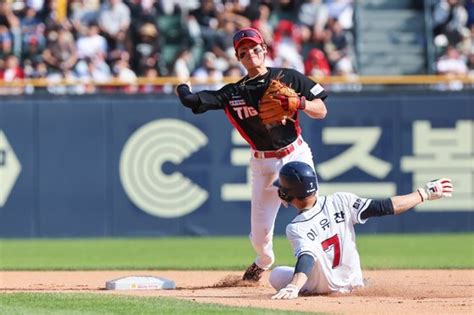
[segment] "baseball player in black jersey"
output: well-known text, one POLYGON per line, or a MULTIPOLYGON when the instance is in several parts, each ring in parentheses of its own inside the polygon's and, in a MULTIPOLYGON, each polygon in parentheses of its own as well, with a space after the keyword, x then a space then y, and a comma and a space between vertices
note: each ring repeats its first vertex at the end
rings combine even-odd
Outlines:
POLYGON ((250 239, 257 255, 256 260, 246 269, 243 280, 260 281, 262 272, 270 268, 274 261, 272 243, 275 219, 281 203, 273 183, 277 178, 282 165, 291 161, 302 161, 314 168, 312 152, 302 137, 299 121, 299 111, 314 119, 323 119, 327 112, 324 100, 327 96, 322 86, 293 69, 274 68, 266 67, 265 62, 267 48, 260 33, 256 29, 246 28, 235 33, 233 42, 237 58, 247 70, 248 74, 238 82, 229 84, 216 91, 206 90, 193 94, 189 82, 181 84, 177 87, 177 93, 183 105, 190 108, 196 115, 211 110, 223 110, 232 124, 249 144, 251 148, 250 164, 252 176, 251 225, 250 239), (295 91, 297 96, 275 96, 282 108, 295 108, 294 112, 279 121, 269 123, 261 117, 262 96, 276 80, 295 91))

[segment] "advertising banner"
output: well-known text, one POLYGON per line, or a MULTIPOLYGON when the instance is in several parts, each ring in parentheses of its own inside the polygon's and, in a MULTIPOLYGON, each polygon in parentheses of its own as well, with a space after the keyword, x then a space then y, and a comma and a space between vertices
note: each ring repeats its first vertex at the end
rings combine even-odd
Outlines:
MULTIPOLYGON (((181 105, 174 95, 95 95, 91 96, 28 96, 3 100, 0 104, 0 237, 168 236, 181 235, 247 235, 250 229, 250 207, 251 177, 249 169, 250 148, 228 121, 222 110, 195 115, 181 105)), ((333 94, 327 99, 328 115, 324 120, 313 120, 300 114, 303 137, 312 149, 320 184, 320 195, 341 191, 352 192, 362 197, 383 198, 411 192, 428 181, 442 177, 452 178, 455 188, 454 198, 425 203, 402 216, 379 218, 356 228, 361 232, 460 232, 473 230, 474 193, 474 112, 471 93, 384 93, 372 92, 353 94, 333 94)), ((282 207, 277 218, 275 234, 283 234, 285 226, 295 216, 295 209, 282 207)))

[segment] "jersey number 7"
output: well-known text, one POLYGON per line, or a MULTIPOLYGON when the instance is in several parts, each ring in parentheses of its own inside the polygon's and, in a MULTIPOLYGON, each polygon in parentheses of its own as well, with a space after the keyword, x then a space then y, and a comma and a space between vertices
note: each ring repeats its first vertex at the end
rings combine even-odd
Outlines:
POLYGON ((333 269, 340 265, 340 242, 337 234, 336 234, 322 242, 321 244, 324 250, 327 251, 332 247, 334 251, 333 262, 332 267, 333 269))

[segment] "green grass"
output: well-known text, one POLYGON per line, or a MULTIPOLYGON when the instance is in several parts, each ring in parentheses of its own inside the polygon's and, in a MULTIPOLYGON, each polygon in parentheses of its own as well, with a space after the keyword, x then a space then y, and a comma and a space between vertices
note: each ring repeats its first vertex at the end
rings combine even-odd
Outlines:
MULTIPOLYGON (((188 269, 223 270, 243 270, 254 258, 254 252, 247 237, 221 237, 209 238, 200 238, 97 239, 66 239, 0 240, 0 270, 69 270, 132 269, 167 269, 184 270, 188 269)), ((412 268, 421 269, 448 268, 474 268, 474 233, 462 234, 435 234, 359 235, 357 241, 362 263, 364 269, 412 268)), ((293 265, 295 261, 288 241, 282 237, 275 237, 274 246, 277 259, 275 265, 293 265)))
POLYGON ((362 236, 358 238, 358 246, 361 258, 362 267, 366 269, 470 269, 474 268, 474 233, 465 234, 407 234, 367 236, 362 236))
MULTIPOLYGON (((247 237, 218 237, 210 238, 91 239, 64 239, 0 240, 0 270, 59 270, 140 269, 200 269, 243 270, 254 258, 254 253, 247 237)), ((75 293, 0 293, 0 314, 136 314, 299 314, 295 312, 286 312, 263 309, 230 307, 212 304, 201 304, 177 299, 133 297, 75 293)), ((463 234, 434 234, 360 235, 357 239, 363 269, 414 268, 418 269, 451 268, 474 268, 474 232, 463 234)), ((274 243, 277 260, 275 265, 294 265, 294 259, 288 241, 282 237, 276 237, 274 243)))
POLYGON ((0 294, 0 314, 13 314, 58 315, 62 314, 66 315, 107 314, 168 314, 172 315, 179 314, 273 314, 310 314, 301 312, 287 311, 282 311, 253 308, 243 308, 231 307, 214 304, 201 304, 189 301, 166 298, 134 297, 74 293, 76 294, 54 293, 9 293, 7 294, 0 294))

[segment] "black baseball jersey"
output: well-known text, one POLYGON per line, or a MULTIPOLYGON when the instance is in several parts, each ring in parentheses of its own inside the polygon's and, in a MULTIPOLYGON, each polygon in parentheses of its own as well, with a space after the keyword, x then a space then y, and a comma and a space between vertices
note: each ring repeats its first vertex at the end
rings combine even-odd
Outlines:
POLYGON ((268 72, 261 76, 256 77, 249 80, 247 76, 235 83, 228 84, 217 91, 210 91, 206 90, 197 93, 200 100, 200 106, 193 109, 193 113, 202 113, 208 110, 220 109, 224 110, 229 120, 253 149, 261 151, 270 151, 277 150, 288 145, 297 139, 301 132, 298 116, 298 112, 293 116, 294 122, 287 120, 285 125, 280 123, 276 124, 268 125, 263 124, 258 116, 259 102, 271 80, 279 78, 281 82, 293 88, 300 96, 305 96, 306 100, 320 99, 324 100, 327 96, 323 88, 318 84, 297 71, 292 69, 280 68, 268 68, 268 72))

